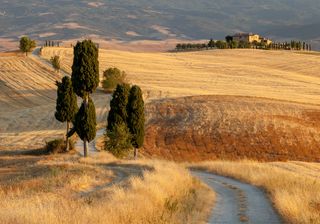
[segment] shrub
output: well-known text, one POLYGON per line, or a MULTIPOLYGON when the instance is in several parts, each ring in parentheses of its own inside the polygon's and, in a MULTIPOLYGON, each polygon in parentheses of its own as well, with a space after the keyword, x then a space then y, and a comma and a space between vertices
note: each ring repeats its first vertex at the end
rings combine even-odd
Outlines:
POLYGON ((126 76, 127 76, 125 72, 120 70, 117 68, 110 68, 103 72, 103 80, 102 85, 104 89, 108 92, 113 92, 118 84, 122 84, 127 82, 126 76))
POLYGON ((112 127, 112 130, 108 131, 107 130, 105 145, 105 149, 110 152, 115 156, 119 158, 122 158, 126 156, 129 152, 132 147, 131 142, 131 136, 130 132, 128 128, 124 122, 122 122, 117 124, 112 127))
POLYGON ((51 57, 50 61, 53 67, 57 73, 59 73, 61 68, 60 57, 58 56, 54 56, 52 57, 51 57))
MULTIPOLYGON (((52 154, 65 153, 66 151, 66 143, 64 139, 56 139, 46 142, 46 144, 45 149, 47 153, 52 154)), ((73 150, 75 147, 75 141, 73 139, 69 139, 70 150, 73 150)))

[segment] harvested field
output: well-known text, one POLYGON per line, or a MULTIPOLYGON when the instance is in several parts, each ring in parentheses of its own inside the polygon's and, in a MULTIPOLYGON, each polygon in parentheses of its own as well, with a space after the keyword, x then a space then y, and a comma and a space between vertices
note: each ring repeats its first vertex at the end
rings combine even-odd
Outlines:
POLYGON ((270 161, 277 160, 291 160, 320 161, 320 121, 319 106, 295 103, 291 102, 249 97, 217 96, 196 96, 165 100, 161 100, 148 104, 147 110, 148 120, 146 141, 143 152, 149 156, 158 157, 182 161, 187 160, 192 161, 214 159, 242 159, 247 158, 270 161))
MULTIPOLYGON (((130 81, 141 86, 145 92, 146 97, 158 98, 190 96, 197 95, 227 95, 260 97, 313 104, 320 104, 319 96, 320 94, 320 56, 311 53, 307 54, 298 54, 293 52, 275 51, 247 50, 221 50, 181 53, 137 53, 121 51, 104 50, 100 49, 100 73, 109 67, 115 66, 127 72, 130 81)), ((44 48, 42 52, 43 57, 48 59, 55 55, 61 55, 63 62, 63 69, 70 72, 70 68, 73 58, 73 50, 70 48, 44 48)))

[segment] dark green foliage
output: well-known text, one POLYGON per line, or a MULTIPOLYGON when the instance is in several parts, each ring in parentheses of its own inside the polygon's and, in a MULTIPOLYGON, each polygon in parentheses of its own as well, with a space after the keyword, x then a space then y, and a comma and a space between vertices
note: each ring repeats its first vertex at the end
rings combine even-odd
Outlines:
POLYGON ((22 52, 26 53, 26 56, 29 51, 30 53, 32 49, 36 47, 36 43, 35 41, 30 39, 29 37, 25 36, 20 39, 20 43, 19 47, 22 52))
POLYGON ((122 123, 126 123, 127 119, 127 106, 130 89, 130 85, 123 83, 125 84, 121 84, 117 85, 116 89, 113 94, 112 99, 110 103, 110 110, 108 116, 108 120, 107 118, 108 123, 107 127, 107 131, 111 131, 116 124, 122 123))
POLYGON ((58 121, 63 122, 72 122, 78 110, 77 102, 77 98, 73 90, 71 79, 69 77, 65 76, 64 78, 63 76, 62 82, 56 82, 57 88, 58 86, 57 92, 56 109, 55 116, 58 121))
POLYGON ((229 35, 225 37, 226 42, 229 43, 233 41, 233 36, 231 36, 229 35))
POLYGON ((50 60, 52 65, 56 72, 59 72, 61 67, 60 62, 60 57, 58 56, 53 56, 50 60))
POLYGON ((110 68, 105 71, 104 71, 103 75, 104 79, 102 84, 104 89, 109 92, 113 92, 116 87, 118 84, 122 84, 126 82, 126 74, 125 72, 120 70, 117 68, 110 68))
POLYGON ((144 107, 144 103, 142 93, 140 87, 135 85, 131 88, 127 106, 128 120, 127 118, 128 127, 132 136, 131 142, 133 146, 133 147, 138 148, 142 147, 144 140, 145 131, 144 128, 145 124, 144 107))
POLYGON ((96 134, 96 112, 94 104, 91 98, 90 97, 87 103, 84 101, 75 117, 75 121, 74 126, 76 132, 81 139, 90 142, 95 138, 96 134))
POLYGON ((215 44, 218 49, 226 49, 227 47, 227 43, 224 41, 219 40, 215 42, 217 43, 215 44))
POLYGON ((57 139, 47 142, 46 143, 45 150, 46 148, 47 153, 52 154, 61 153, 65 152, 66 146, 65 141, 62 139, 57 139))
POLYGON ((178 44, 176 45, 176 49, 174 50, 179 51, 189 51, 200 50, 207 49, 208 48, 208 44, 202 43, 193 43, 195 44, 189 43, 184 43, 182 44, 178 44))
POLYGON ((90 93, 93 93, 97 87, 99 83, 99 67, 98 54, 98 50, 95 44, 90 40, 85 40, 82 42, 78 42, 74 49, 74 58, 72 68, 72 81, 74 90, 79 97, 84 98, 90 93))
POLYGON ((214 48, 215 46, 215 41, 212 39, 211 38, 208 44, 209 49, 210 48, 214 48))
POLYGON ((110 152, 117 157, 121 158, 128 154, 129 151, 132 146, 131 143, 131 135, 127 126, 124 122, 117 123, 119 124, 113 126, 112 129, 107 131, 107 139, 105 143, 105 150, 109 151, 110 152))

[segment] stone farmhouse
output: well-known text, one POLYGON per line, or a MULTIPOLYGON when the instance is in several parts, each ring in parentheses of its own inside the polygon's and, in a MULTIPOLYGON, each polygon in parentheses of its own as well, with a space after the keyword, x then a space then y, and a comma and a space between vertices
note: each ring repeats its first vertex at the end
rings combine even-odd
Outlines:
POLYGON ((251 33, 239 33, 232 36, 234 41, 236 41, 240 42, 241 41, 249 43, 257 42, 258 43, 265 43, 267 45, 271 44, 272 42, 273 41, 267 38, 261 37, 260 35, 251 33))

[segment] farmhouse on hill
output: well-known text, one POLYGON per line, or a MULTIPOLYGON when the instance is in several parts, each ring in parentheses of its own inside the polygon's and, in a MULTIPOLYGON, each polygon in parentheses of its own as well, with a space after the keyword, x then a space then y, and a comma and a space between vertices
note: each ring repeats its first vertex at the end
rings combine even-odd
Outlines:
POLYGON ((232 36, 232 37, 234 41, 238 41, 238 42, 242 41, 247 43, 251 43, 255 42, 260 43, 265 43, 267 45, 271 44, 273 42, 270 39, 259 36, 261 35, 250 33, 239 33, 232 36))

